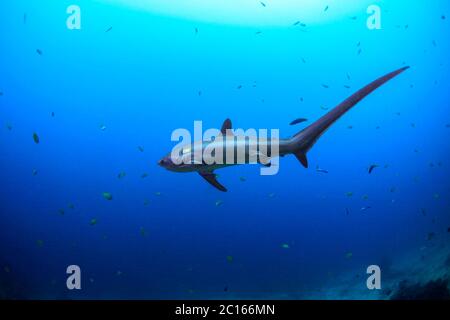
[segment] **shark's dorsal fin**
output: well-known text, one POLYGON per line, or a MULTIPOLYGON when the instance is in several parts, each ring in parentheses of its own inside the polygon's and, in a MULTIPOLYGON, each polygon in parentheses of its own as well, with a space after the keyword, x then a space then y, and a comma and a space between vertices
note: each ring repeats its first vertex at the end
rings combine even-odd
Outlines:
POLYGON ((199 171, 200 176, 202 176, 206 181, 219 190, 225 192, 227 191, 227 189, 217 181, 215 173, 207 171, 199 171))
POLYGON ((228 117, 223 123, 221 129, 221 134, 224 135, 233 135, 231 131, 232 129, 232 123, 230 119, 228 117))

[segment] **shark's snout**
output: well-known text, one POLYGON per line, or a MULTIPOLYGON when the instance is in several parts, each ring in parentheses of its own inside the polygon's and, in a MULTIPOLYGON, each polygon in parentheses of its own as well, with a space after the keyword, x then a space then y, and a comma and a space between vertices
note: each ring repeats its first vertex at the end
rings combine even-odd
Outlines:
POLYGON ((163 158, 158 161, 158 165, 161 166, 165 168, 169 168, 174 166, 174 164, 172 160, 171 160, 169 156, 168 158, 167 156, 163 158))

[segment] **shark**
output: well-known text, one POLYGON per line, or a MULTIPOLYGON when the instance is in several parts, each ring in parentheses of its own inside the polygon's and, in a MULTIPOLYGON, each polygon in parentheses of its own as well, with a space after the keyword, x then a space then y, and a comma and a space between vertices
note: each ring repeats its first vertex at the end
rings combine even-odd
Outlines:
POLYGON ((409 65, 386 74, 375 80, 354 93, 313 123, 289 138, 281 139, 276 140, 278 152, 274 152, 273 148, 274 144, 274 139, 251 139, 247 137, 243 139, 234 138, 231 120, 227 118, 223 123, 220 131, 220 135, 227 138, 216 139, 209 141, 202 140, 193 142, 183 147, 179 153, 174 155, 173 151, 163 157, 158 161, 158 165, 170 171, 183 173, 190 172, 196 172, 210 184, 220 191, 226 192, 227 188, 222 185, 217 179, 216 170, 234 165, 254 163, 252 159, 256 156, 257 162, 266 166, 270 166, 273 157, 283 157, 287 155, 294 155, 304 167, 308 169, 308 164, 307 153, 324 133, 340 118, 367 96, 374 91, 409 68, 409 65), (222 154, 225 156, 230 149, 234 151, 241 147, 245 152, 245 158, 240 163, 236 158, 236 152, 234 152, 235 156, 230 160, 224 157, 224 161, 216 162, 203 158, 200 162, 194 155, 194 150, 200 150, 204 151, 207 148, 215 150, 222 150, 222 154))

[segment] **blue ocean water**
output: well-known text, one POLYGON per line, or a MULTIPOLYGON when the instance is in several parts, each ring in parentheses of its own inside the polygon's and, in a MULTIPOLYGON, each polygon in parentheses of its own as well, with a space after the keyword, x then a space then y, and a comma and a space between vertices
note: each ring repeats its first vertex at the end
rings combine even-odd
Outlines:
POLYGON ((220 0, 214 13, 199 2, 191 2, 189 14, 177 7, 177 1, 163 11, 157 1, 129 1, 140 5, 126 5, 126 1, 48 0, 1 1, 0 6, 0 182, 0 299, 190 299, 205 298, 308 299, 313 298, 386 299, 405 278, 411 283, 450 278, 449 149, 450 112, 449 70, 450 7, 446 1, 359 1, 331 1, 306 2, 308 11, 302 10, 302 2, 285 1, 290 18, 285 20, 273 1, 245 1, 246 12, 241 12, 239 2, 221 14, 220 0), (279 128, 281 137, 289 137, 318 118, 361 87, 387 73, 407 65, 412 67, 367 97, 326 132, 308 154, 310 168, 304 169, 292 155, 282 158, 278 175, 261 177, 259 165, 237 166, 216 171, 229 192, 219 192, 194 173, 172 173, 158 166, 156 162, 173 148, 172 131, 178 128, 193 129, 194 120, 203 121, 204 128, 218 128, 229 117, 236 128, 279 128), (368 291, 366 268, 373 264, 381 266, 383 290, 368 291), (66 267, 78 264, 82 275, 82 290, 66 289, 66 267), (366 8, 371 3, 381 7, 382 30, 368 30, 366 8), (75 4, 81 9, 81 30, 69 30, 66 25, 68 6, 75 4), (299 116, 309 120, 294 127, 288 124, 299 116), (102 196, 105 192, 112 194, 110 202, 102 196), (379 165, 369 175, 368 168, 373 164, 379 165), (317 166, 329 172, 317 172, 317 166), (32 139, 36 132, 39 144, 32 139))

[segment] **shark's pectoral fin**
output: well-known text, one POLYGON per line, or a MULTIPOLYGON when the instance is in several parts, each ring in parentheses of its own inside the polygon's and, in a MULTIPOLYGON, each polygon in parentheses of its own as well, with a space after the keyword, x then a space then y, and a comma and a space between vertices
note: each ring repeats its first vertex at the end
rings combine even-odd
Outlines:
POLYGON ((209 183, 216 188, 221 191, 226 192, 227 190, 224 186, 217 181, 216 176, 217 175, 212 172, 208 172, 204 171, 206 172, 199 172, 200 176, 201 176, 209 183))

